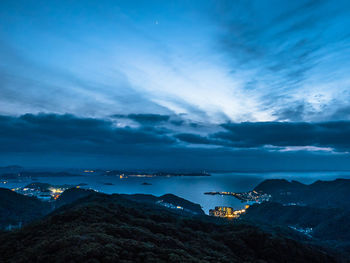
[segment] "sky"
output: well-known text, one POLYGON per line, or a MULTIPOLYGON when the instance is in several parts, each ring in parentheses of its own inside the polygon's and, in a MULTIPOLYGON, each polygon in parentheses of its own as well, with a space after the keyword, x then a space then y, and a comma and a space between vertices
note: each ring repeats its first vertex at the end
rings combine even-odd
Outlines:
POLYGON ((350 169, 350 1, 308 0, 286 1, 269 0, 165 1, 67 1, 20 1, 3 0, 0 4, 0 165, 17 164, 28 166, 137 168, 146 169, 270 170, 319 169, 350 169))

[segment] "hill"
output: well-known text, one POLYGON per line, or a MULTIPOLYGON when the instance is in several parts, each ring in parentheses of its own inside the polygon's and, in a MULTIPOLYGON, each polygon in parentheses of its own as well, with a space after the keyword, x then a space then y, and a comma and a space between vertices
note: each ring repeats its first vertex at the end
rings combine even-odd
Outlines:
MULTIPOLYGON (((191 213, 195 215, 203 215, 205 214, 200 205, 196 204, 172 194, 166 194, 162 196, 158 197, 153 195, 141 194, 121 194, 121 196, 127 199, 138 202, 158 205, 172 209, 175 209, 175 211, 180 212, 191 213)), ((90 195, 98 195, 98 193, 93 190, 77 188, 74 187, 66 190, 62 193, 60 197, 55 201, 55 207, 57 208, 66 204, 69 204, 81 198, 86 197, 90 195)))
POLYGON ((64 191, 55 202, 54 205, 57 208, 74 202, 81 198, 82 198, 86 197, 90 195, 97 194, 94 190, 84 189, 73 187, 74 188, 70 188, 64 191))
POLYGON ((32 221, 41 218, 47 214, 51 211, 51 207, 49 203, 45 203, 34 197, 28 197, 14 192, 8 189, 0 188, 0 229, 4 229, 14 227, 31 222, 32 221))
POLYGON ((172 194, 167 194, 157 197, 152 195, 140 194, 134 194, 132 195, 121 195, 124 197, 128 199, 140 202, 156 204, 161 205, 165 207, 177 209, 177 210, 194 214, 199 215, 203 215, 205 214, 200 205, 196 204, 172 194))
POLYGON ((348 194, 350 191, 350 179, 338 179, 331 181, 317 181, 309 185, 306 185, 296 181, 289 181, 282 179, 271 179, 263 181, 253 190, 263 192, 272 195, 272 201, 285 204, 290 203, 295 203, 301 205, 305 205, 323 208, 333 208, 338 207, 346 209, 350 209, 350 195, 348 194))
POLYGON ((136 202, 119 195, 111 195, 97 194, 88 196, 73 203, 60 208, 50 215, 40 221, 13 232, 4 233, 0 235, 0 262, 7 262, 174 262, 311 262, 337 262, 334 258, 314 246, 302 244, 293 240, 261 231, 256 227, 244 224, 236 224, 221 220, 215 220, 206 216, 187 216, 174 213, 168 209, 152 204, 136 202))
POLYGON ((255 224, 268 225, 275 227, 277 226, 281 226, 294 229, 304 234, 309 240, 311 242, 330 248, 337 249, 341 254, 350 256, 350 211, 339 208, 321 208, 305 206, 285 206, 278 203, 273 203, 268 202, 257 205, 254 205, 248 208, 246 212, 239 220, 246 220, 255 224))
MULTIPOLYGON (((92 195, 99 195, 99 193, 89 189, 84 189, 73 187, 63 192, 56 201, 51 202, 43 201, 35 197, 26 196, 4 188, 0 188, 0 229, 9 229, 27 224, 43 217, 53 210, 65 205, 72 203, 82 198, 92 195)), ((147 203, 168 208, 177 212, 178 213, 190 213, 194 215, 204 215, 203 211, 199 205, 186 200, 171 194, 167 194, 160 197, 140 194, 130 195, 124 195, 122 197, 142 203, 147 203)), ((25 186, 32 188, 37 188, 42 191, 46 191, 52 185, 38 182, 25 186)))
POLYGON ((248 208, 245 214, 240 218, 243 219, 266 224, 274 225, 293 226, 299 228, 312 228, 312 232, 310 233, 313 237, 324 240, 350 241, 350 222, 347 220, 350 216, 350 211, 337 208, 320 208, 304 206, 284 206, 280 204, 267 202, 258 205, 254 205, 248 208))

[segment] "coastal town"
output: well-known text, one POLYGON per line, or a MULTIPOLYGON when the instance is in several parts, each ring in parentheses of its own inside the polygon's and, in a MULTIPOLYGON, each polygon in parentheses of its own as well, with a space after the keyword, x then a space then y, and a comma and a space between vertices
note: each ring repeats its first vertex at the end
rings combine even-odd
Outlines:
POLYGON ((235 210, 231 207, 225 206, 217 206, 213 209, 209 209, 209 215, 212 216, 226 218, 238 218, 241 216, 240 215, 244 214, 249 207, 249 205, 256 203, 259 204, 265 202, 267 202, 271 200, 271 195, 253 190, 253 191, 239 193, 231 192, 206 192, 203 194, 209 195, 213 195, 232 196, 238 199, 242 202, 245 203, 249 203, 244 207, 246 208, 242 209, 235 210))
POLYGON ((23 195, 28 196, 35 197, 43 201, 52 201, 57 200, 60 195, 66 190, 73 187, 80 188, 80 185, 72 186, 74 185, 53 185, 45 183, 31 183, 24 187, 14 188, 10 189, 13 191, 23 195))
POLYGON ((206 192, 203 194, 210 195, 227 195, 232 196, 242 201, 243 202, 260 203, 270 201, 271 197, 271 195, 262 192, 258 192, 254 190, 252 191, 239 193, 231 192, 206 192))

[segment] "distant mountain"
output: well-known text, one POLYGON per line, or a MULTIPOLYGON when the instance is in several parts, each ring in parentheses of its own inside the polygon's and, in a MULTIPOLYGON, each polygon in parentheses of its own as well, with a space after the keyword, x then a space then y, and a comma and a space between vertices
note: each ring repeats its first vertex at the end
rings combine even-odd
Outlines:
POLYGON ((12 165, 8 166, 4 166, 0 167, 0 176, 1 174, 12 173, 17 173, 21 171, 23 171, 24 168, 20 166, 16 165, 12 165))
POLYGON ((266 233, 250 225, 233 223, 204 216, 192 216, 175 214, 171 209, 167 209, 155 204, 133 201, 120 195, 111 195, 97 194, 84 197, 69 205, 63 206, 41 221, 31 224, 17 231, 0 234, 0 262, 131 262, 267 262, 271 263, 284 262, 337 262, 334 258, 315 246, 305 245, 293 240, 284 237, 266 233))
POLYGON ((82 176, 79 174, 74 174, 67 172, 31 172, 25 171, 20 173, 20 176, 27 177, 65 177, 78 176, 82 176))
POLYGON ((203 215, 205 214, 200 205, 196 204, 172 194, 168 194, 158 197, 151 195, 139 194, 135 194, 133 195, 121 195, 124 197, 128 199, 136 201, 162 205, 166 207, 167 207, 169 203, 171 205, 175 208, 180 207, 177 209, 179 213, 180 212, 184 211, 185 212, 189 212, 194 214, 203 215))
POLYGON ((156 172, 144 171, 140 171, 122 170, 111 170, 113 171, 109 171, 104 175, 115 175, 119 176, 120 175, 131 176, 140 175, 157 177, 157 176, 161 177, 168 176, 210 176, 210 174, 204 171, 202 172, 180 172, 160 171, 156 172))
POLYGON ((46 177, 65 177, 78 176, 82 176, 79 174, 74 174, 66 172, 34 172, 22 171, 22 169, 21 169, 17 171, 5 169, 1 171, 1 168, 0 171, 0 179, 12 179, 27 178, 46 177))
POLYGON ((305 185, 295 180, 289 181, 285 179, 267 179, 262 182, 255 187, 254 190, 258 191, 262 191, 271 194, 275 194, 281 192, 289 191, 294 190, 298 190, 307 188, 307 185, 305 185))
POLYGON ((49 203, 40 201, 40 200, 34 197, 28 197, 14 192, 8 189, 0 188, 0 229, 3 229, 20 226, 43 217, 51 211, 51 206, 49 203))
POLYGON ((10 165, 6 166, 0 166, 0 169, 21 169, 24 167, 17 165, 10 165))
POLYGON ((325 208, 340 207, 346 209, 350 208, 350 179, 338 179, 331 181, 317 181, 309 185, 303 184, 296 181, 289 181, 282 179, 271 179, 263 181, 254 190, 263 192, 272 195, 272 201, 286 204, 287 203, 295 203, 301 205, 306 205, 325 208))

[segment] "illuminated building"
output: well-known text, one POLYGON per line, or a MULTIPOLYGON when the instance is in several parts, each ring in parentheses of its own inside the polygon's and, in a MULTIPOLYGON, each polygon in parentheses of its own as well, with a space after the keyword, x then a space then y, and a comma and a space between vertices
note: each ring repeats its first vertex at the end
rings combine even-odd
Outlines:
MULTIPOLYGON (((209 215, 211 216, 227 218, 237 218, 242 214, 246 212, 246 210, 244 209, 239 210, 235 210, 231 207, 218 206, 214 208, 216 209, 210 209, 209 211, 209 215)), ((248 204, 245 208, 247 209, 249 207, 248 204)))

